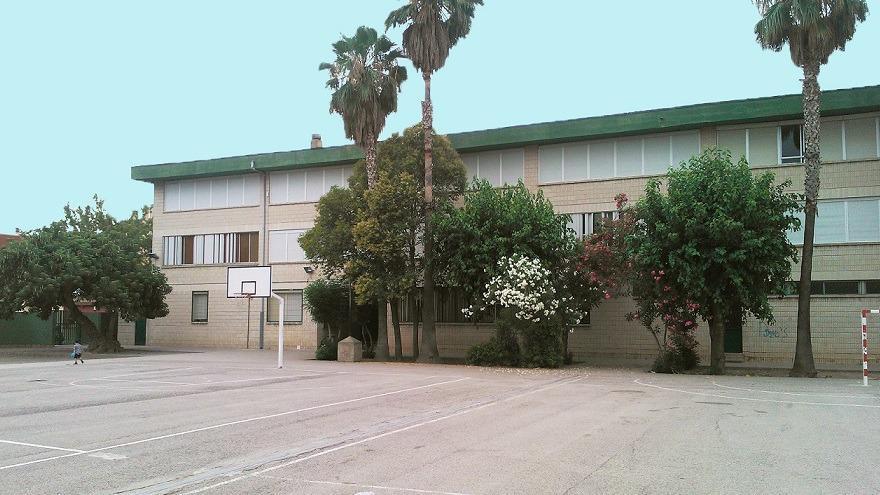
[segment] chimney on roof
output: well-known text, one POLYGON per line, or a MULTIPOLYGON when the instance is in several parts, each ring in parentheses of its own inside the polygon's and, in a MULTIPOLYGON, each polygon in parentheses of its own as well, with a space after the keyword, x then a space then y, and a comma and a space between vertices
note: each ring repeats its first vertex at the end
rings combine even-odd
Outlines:
POLYGON ((311 146, 310 144, 311 149, 317 149, 322 148, 322 139, 320 134, 312 134, 311 141, 311 146))

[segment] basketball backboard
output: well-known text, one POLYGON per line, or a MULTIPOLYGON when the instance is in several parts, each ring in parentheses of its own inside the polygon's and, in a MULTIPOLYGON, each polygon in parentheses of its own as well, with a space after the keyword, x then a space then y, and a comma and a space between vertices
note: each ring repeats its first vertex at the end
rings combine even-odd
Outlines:
POLYGON ((227 298, 266 298, 271 296, 271 266, 254 266, 252 267, 228 267, 227 272, 227 298))

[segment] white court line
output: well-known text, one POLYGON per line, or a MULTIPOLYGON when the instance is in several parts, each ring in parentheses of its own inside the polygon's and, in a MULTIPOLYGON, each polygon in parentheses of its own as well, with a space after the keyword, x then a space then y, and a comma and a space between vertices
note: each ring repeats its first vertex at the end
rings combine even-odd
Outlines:
MULTIPOLYGON (((418 373, 403 373, 381 372, 346 371, 336 371, 328 369, 296 368, 291 368, 285 367, 284 370, 321 373, 326 374, 349 374, 366 375, 389 376, 418 377, 430 378, 441 377, 452 377, 457 378, 461 375, 425 375, 418 373)), ((269 368, 249 367, 224 367, 225 370, 260 370, 264 371, 269 368)), ((383 363, 386 364, 395 364, 393 363, 383 363)))
POLYGON ((314 410, 357 402, 382 397, 459 382, 468 378, 452 380, 403 389, 325 404, 314 406, 267 415, 249 418, 168 434, 85 451, 25 462, 10 465, 0 466, 0 470, 4 470, 69 457, 98 452, 170 438, 205 431, 246 423, 285 416, 314 410))
POLYGON ((100 378, 81 380, 79 381, 99 380, 103 381, 129 383, 151 383, 175 385, 190 386, 197 386, 221 384, 232 383, 250 382, 255 381, 282 380, 292 378, 311 376, 317 376, 313 374, 307 375, 280 375, 275 377, 271 377, 244 379, 212 381, 198 383, 148 380, 124 380, 108 378, 100 378))
POLYGON ((718 398, 734 399, 758 402, 805 405, 822 406, 856 407, 859 408, 880 408, 880 405, 853 404, 841 403, 827 403, 819 402, 797 401, 778 400, 772 399, 750 398, 690 391, 665 387, 657 385, 642 382, 638 379, 634 379, 634 383, 644 386, 669 391, 693 395, 718 398))
POLYGON ((122 374, 112 375, 108 375, 102 378, 117 378, 129 376, 138 376, 146 374, 167 373, 179 371, 183 371, 197 369, 201 369, 198 367, 187 367, 185 368, 178 368, 166 369, 150 371, 141 371, 122 374))
POLYGON ((263 475, 268 472, 283 468, 338 451, 392 435, 435 423, 494 406, 500 403, 518 399, 526 396, 580 380, 582 376, 574 379, 554 383, 550 385, 512 396, 505 399, 491 402, 419 423, 400 428, 359 440, 339 445, 338 446, 258 471, 250 473, 184 493, 183 495, 191 495, 236 482, 244 479, 263 475))
POLYGON ((735 387, 718 384, 714 379, 711 383, 717 387, 726 389, 762 393, 798 396, 808 396, 825 397, 844 398, 867 399, 880 399, 880 397, 867 395, 864 394, 860 395, 825 394, 817 393, 803 393, 789 392, 755 389, 735 387))
POLYGON ((470 495, 465 493, 417 489, 409 488, 393 487, 377 485, 370 485, 348 482, 318 481, 320 480, 299 480, 290 478, 268 475, 258 475, 259 477, 301 483, 318 484, 359 488, 377 489, 415 493, 435 495, 470 495))
POLYGON ((75 449, 66 448, 37 444, 7 440, 0 440, 0 444, 1 443, 39 448, 49 450, 56 450, 72 452, 81 453, 86 453, 86 451, 75 449))

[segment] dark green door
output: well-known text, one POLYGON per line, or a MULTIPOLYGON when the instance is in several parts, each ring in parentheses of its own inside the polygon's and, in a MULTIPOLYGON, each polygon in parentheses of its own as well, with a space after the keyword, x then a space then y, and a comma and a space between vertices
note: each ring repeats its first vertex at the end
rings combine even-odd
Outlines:
POLYGON ((135 321, 135 333, 134 344, 141 346, 146 345, 146 319, 141 319, 135 321))
POLYGON ((742 310, 740 308, 729 318, 725 327, 724 348, 725 353, 742 353, 742 332, 743 328, 742 319, 742 310))

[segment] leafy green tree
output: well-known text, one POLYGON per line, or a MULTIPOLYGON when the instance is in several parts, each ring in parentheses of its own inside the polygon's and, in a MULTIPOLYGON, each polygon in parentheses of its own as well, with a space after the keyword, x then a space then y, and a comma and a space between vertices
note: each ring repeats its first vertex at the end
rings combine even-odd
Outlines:
POLYGON ((432 225, 434 208, 433 187, 433 110, 431 96, 431 75, 444 66, 450 49, 469 33, 476 6, 483 4, 482 0, 408 0, 405 5, 391 12, 385 21, 386 29, 406 25, 402 43, 407 56, 422 75, 425 89, 425 97, 422 103, 422 119, 424 159, 424 199, 427 210, 425 217, 423 316, 424 326, 422 345, 424 352, 419 358, 425 361, 435 361, 438 357, 435 328, 434 289, 434 238, 432 225))
POLYGON ((440 278, 446 285, 459 287, 470 297, 478 297, 493 277, 499 261, 503 258, 510 258, 516 254, 545 261, 557 259, 558 255, 567 251, 572 241, 572 235, 566 226, 566 219, 555 213, 552 203, 544 197, 542 193, 533 194, 520 182, 516 187, 496 188, 484 180, 474 181, 472 190, 465 194, 463 207, 448 205, 438 212, 436 220, 437 258, 440 278))
POLYGON ((322 330, 317 341, 322 342, 328 338, 337 341, 341 330, 349 317, 348 290, 347 284, 340 280, 326 279, 319 279, 306 286, 303 293, 305 306, 309 311, 314 320, 322 324, 322 330))
POLYGON ((790 182, 777 185, 771 172, 754 176, 743 158, 736 166, 732 164, 729 152, 710 149, 669 171, 667 179, 668 192, 663 194, 659 180, 651 180, 646 187, 646 195, 636 205, 636 228, 628 241, 630 258, 636 273, 644 274, 662 271, 663 292, 671 292, 679 299, 694 304, 689 308, 709 323, 711 346, 711 373, 724 374, 724 328, 727 317, 741 307, 743 316, 750 314, 761 320, 772 321, 773 315, 767 297, 781 292, 798 254, 785 232, 800 225, 794 213, 798 209, 797 196, 783 192, 790 182))
POLYGON ((376 164, 376 148, 379 135, 384 127, 388 115, 397 109, 398 90, 407 77, 406 69, 397 65, 402 53, 387 36, 378 36, 375 29, 360 26, 353 37, 344 36, 332 46, 336 59, 331 63, 320 63, 319 70, 329 70, 330 77, 326 85, 333 90, 329 110, 342 116, 346 135, 364 150, 368 179, 371 187, 376 183, 378 176, 376 164))
POLYGON ((461 288, 472 304, 468 314, 476 318, 493 309, 493 304, 486 304, 499 280, 508 281, 515 275, 504 269, 511 259, 528 259, 538 263, 552 274, 553 299, 558 305, 553 318, 542 318, 539 324, 529 325, 525 320, 506 310, 498 313, 496 344, 509 354, 509 336, 503 333, 507 328, 518 327, 521 351, 535 355, 555 354, 549 358, 531 359, 526 355, 514 362, 530 365, 542 365, 558 361, 567 351, 567 331, 583 314, 602 300, 603 292, 586 277, 581 259, 584 247, 567 227, 567 218, 554 212, 553 205, 539 192, 533 195, 521 182, 515 187, 495 188, 485 181, 474 181, 472 190, 465 194, 463 208, 448 205, 436 215, 437 261, 441 281, 445 286, 461 288), (539 347, 550 345, 551 350, 529 351, 528 341, 541 336, 539 347), (522 325, 504 321, 512 314, 522 325), (563 347, 556 348, 554 342, 559 342, 563 347))
MULTIPOLYGON (((342 277, 354 284, 360 276, 378 277, 365 290, 367 279, 362 280, 362 294, 372 293, 376 296, 392 296, 392 306, 400 304, 393 299, 401 296, 400 291, 377 290, 388 280, 392 280, 391 287, 398 287, 393 270, 384 275, 384 269, 400 269, 408 272, 411 287, 406 291, 410 297, 416 297, 421 283, 422 257, 419 247, 423 243, 424 203, 402 209, 394 198, 408 198, 415 193, 421 199, 423 191, 424 156, 422 152, 423 135, 421 126, 417 125, 405 130, 403 134, 395 134, 379 144, 377 156, 378 169, 388 177, 383 191, 373 199, 372 212, 367 212, 367 177, 363 161, 356 163, 347 189, 334 188, 319 201, 315 226, 299 239, 308 258, 334 277, 342 277), (387 261, 385 268, 380 265, 389 253, 382 243, 374 245, 372 241, 362 239, 359 245, 354 233, 359 220, 369 219, 373 215, 384 218, 384 222, 368 222, 362 229, 362 236, 371 239, 381 240, 385 237, 406 240, 397 247, 406 251, 403 263, 387 261)), ((438 204, 445 204, 454 200, 463 192, 465 185, 465 168, 455 149, 445 136, 434 136, 438 204)), ((414 351, 418 354, 418 324, 414 321, 414 351)), ((382 321, 380 321, 379 340, 383 339, 382 321)))
POLYGON ((35 312, 45 319, 59 306, 66 310, 91 339, 90 352, 118 352, 122 349, 117 339, 117 324, 120 316, 128 320, 163 317, 169 313, 164 298, 171 290, 164 275, 150 262, 149 253, 152 228, 148 207, 134 213, 126 220, 118 221, 104 211, 103 202, 96 197, 94 207, 76 208, 65 207, 65 218, 42 228, 23 233, 20 241, 10 244, 0 252, 0 318, 9 318, 17 311, 24 309, 35 312), (76 303, 86 302, 107 311, 99 328, 81 312, 76 303))
MULTIPOLYGON (((346 188, 334 187, 321 197, 317 206, 317 212, 313 227, 301 236, 299 242, 309 260, 320 267, 324 275, 330 278, 346 277, 345 267, 357 254, 352 230, 357 218, 359 209, 363 207, 362 195, 363 189, 359 191, 352 187, 346 188)), ((363 176, 363 160, 354 167, 360 167, 363 176)))
POLYGON ((356 277, 354 287, 359 301, 369 300, 390 301, 392 322, 395 338, 395 358, 402 359, 402 347, 400 325, 400 300, 406 300, 419 281, 421 260, 417 253, 417 245, 421 242, 422 216, 413 213, 421 210, 420 189, 414 177, 405 171, 393 176, 382 170, 377 186, 366 192, 367 206, 361 212, 360 218, 354 229, 354 236, 361 255, 353 261, 350 268, 356 277))
POLYGON ((580 266, 581 270, 593 285, 600 289, 606 298, 617 296, 630 296, 636 302, 637 310, 627 315, 627 321, 638 320, 651 334, 657 346, 658 353, 653 372, 678 372, 695 367, 699 361, 694 333, 698 325, 697 305, 680 297, 665 281, 666 274, 662 267, 648 267, 647 263, 641 263, 637 272, 627 248, 627 241, 639 227, 636 207, 627 204, 629 200, 626 194, 618 194, 615 198, 619 218, 604 220, 601 228, 586 239, 580 266))
POLYGON ((805 170, 805 208, 804 237, 798 299, 797 340, 795 358, 791 372, 792 376, 816 376, 811 340, 810 315, 810 299, 815 221, 820 183, 820 92, 818 77, 821 67, 837 49, 844 51, 846 45, 854 36, 857 23, 865 21, 868 11, 866 0, 755 0, 763 18, 754 26, 757 40, 763 48, 780 52, 787 43, 793 63, 803 70, 803 151, 805 170))

